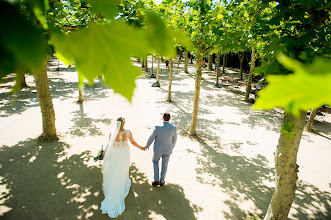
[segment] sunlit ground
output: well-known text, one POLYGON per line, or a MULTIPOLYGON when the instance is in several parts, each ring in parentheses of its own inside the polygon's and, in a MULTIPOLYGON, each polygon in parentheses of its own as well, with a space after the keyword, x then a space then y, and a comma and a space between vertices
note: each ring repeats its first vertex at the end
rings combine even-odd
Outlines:
MULTIPOLYGON (((187 135, 191 120, 194 88, 194 64, 189 66, 190 75, 183 72, 183 63, 178 67, 175 63, 172 90, 172 103, 166 102, 168 91, 168 72, 162 63, 160 78, 161 88, 150 87, 155 80, 148 77, 152 72, 145 73, 136 80, 137 87, 131 104, 125 99, 108 88, 103 86, 101 80, 95 80, 95 86, 86 86, 83 93, 84 103, 78 105, 77 74, 73 68, 66 68, 61 64, 60 71, 56 71, 58 61, 52 60, 48 70, 50 86, 56 117, 56 126, 60 141, 51 143, 40 142, 36 139, 41 133, 41 117, 33 77, 27 76, 28 88, 24 88, 15 101, 10 98, 10 91, 13 85, 13 76, 8 76, 0 86, 0 205, 0 217, 6 219, 108 219, 107 215, 102 215, 99 209, 103 196, 101 186, 102 182, 101 163, 92 161, 101 145, 105 145, 114 120, 121 116, 126 118, 126 128, 130 129, 137 143, 144 146, 154 126, 160 123, 164 112, 169 111, 172 116, 171 121, 177 126, 179 135, 176 147, 170 160, 165 187, 155 188, 150 185, 153 176, 152 159, 152 150, 144 152, 132 146, 130 175, 132 186, 126 201, 126 211, 117 219, 239 219, 255 216, 263 217, 266 212, 274 189, 274 170, 273 153, 276 148, 282 116, 282 110, 266 111, 250 111, 251 104, 244 102, 243 88, 224 87, 219 89, 213 88, 215 73, 204 70, 200 100, 198 128, 198 137, 193 138, 187 135)), ((331 211, 330 207, 331 195, 331 162, 329 158, 331 154, 331 115, 327 114, 325 118, 315 121, 315 129, 320 130, 321 136, 304 132, 298 155, 299 175, 298 186, 289 219, 329 219, 331 211)), ((235 72, 227 69, 227 75, 238 76, 235 72)), ((154 75, 156 72, 156 63, 154 63, 154 75)))

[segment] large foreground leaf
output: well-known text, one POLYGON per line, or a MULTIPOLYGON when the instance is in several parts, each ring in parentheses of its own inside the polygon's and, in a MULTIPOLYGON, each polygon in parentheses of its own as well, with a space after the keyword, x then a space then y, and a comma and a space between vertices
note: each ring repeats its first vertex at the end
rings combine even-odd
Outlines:
POLYGON ((45 54, 48 47, 47 41, 42 31, 38 29, 21 14, 20 13, 16 6, 6 2, 0 2, 0 71, 2 76, 22 69, 29 71, 39 68, 45 57, 45 54))
POLYGON ((53 35, 51 41, 55 47, 57 53, 63 58, 75 63, 81 79, 87 78, 90 82, 97 77, 103 75, 106 83, 117 93, 119 93, 131 101, 135 84, 136 77, 141 74, 140 69, 132 65, 130 58, 133 56, 137 56, 141 57, 147 55, 148 47, 144 31, 130 26, 121 22, 104 25, 90 25, 90 27, 74 32, 69 35, 53 35))
POLYGON ((282 76, 268 76, 269 85, 259 92, 260 97, 256 101, 254 108, 257 109, 271 109, 275 107, 280 107, 296 116, 299 115, 300 110, 306 111, 311 109, 320 107, 322 105, 331 105, 331 64, 330 60, 315 60, 315 62, 309 65, 305 65, 295 60, 289 58, 282 54, 278 56, 278 61, 288 69, 294 72, 293 74, 282 76))

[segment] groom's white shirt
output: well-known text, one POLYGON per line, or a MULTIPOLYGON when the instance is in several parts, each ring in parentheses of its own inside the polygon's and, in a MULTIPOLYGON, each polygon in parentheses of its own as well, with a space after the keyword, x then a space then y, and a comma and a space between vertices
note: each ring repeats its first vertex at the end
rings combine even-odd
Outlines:
POLYGON ((167 121, 163 121, 163 125, 157 126, 155 126, 153 133, 152 133, 147 142, 146 147, 147 149, 151 145, 154 140, 154 153, 159 154, 171 154, 173 149, 175 146, 177 139, 177 135, 176 126, 175 126, 167 121))

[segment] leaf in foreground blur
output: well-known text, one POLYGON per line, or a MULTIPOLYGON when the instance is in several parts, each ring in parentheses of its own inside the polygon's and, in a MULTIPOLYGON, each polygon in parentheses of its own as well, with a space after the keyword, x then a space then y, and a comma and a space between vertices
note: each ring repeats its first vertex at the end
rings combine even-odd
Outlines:
POLYGON ((255 109, 271 109, 275 107, 280 107, 296 116, 299 115, 300 110, 307 111, 313 108, 317 108, 323 105, 331 105, 331 64, 330 60, 325 60, 317 59, 311 64, 307 65, 303 64, 284 55, 281 54, 277 57, 278 61, 288 69, 293 71, 293 74, 285 75, 277 75, 268 76, 268 80, 269 84, 259 92, 259 97, 253 107, 255 109))
POLYGON ((47 42, 41 31, 35 28, 35 26, 24 17, 15 6, 6 2, 0 2, 0 69, 2 76, 16 71, 19 67, 30 71, 33 69, 39 68, 45 56, 47 46, 47 42))
POLYGON ((51 40, 57 52, 63 57, 70 61, 75 62, 77 70, 82 80, 86 78, 91 82, 97 77, 103 75, 106 84, 110 86, 116 93, 120 93, 130 101, 132 97, 135 86, 135 78, 142 73, 139 68, 132 65, 130 57, 135 56, 143 56, 147 55, 148 47, 145 35, 143 31, 130 26, 122 22, 103 25, 90 25, 90 27, 79 30, 68 35, 53 35, 51 40))

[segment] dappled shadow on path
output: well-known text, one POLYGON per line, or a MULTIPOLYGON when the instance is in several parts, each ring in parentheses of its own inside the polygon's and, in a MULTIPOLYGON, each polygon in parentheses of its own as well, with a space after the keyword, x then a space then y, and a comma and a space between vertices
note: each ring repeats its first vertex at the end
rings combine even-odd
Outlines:
POLYGON ((63 142, 45 143, 32 138, 12 146, 2 146, 0 150, 1 156, 0 160, 1 172, 1 185, 6 189, 1 192, 2 205, 2 214, 5 219, 76 219, 93 217, 99 213, 99 205, 102 199, 101 184, 102 179, 99 167, 89 167, 84 163, 91 158, 90 152, 87 151, 77 155, 68 156, 64 151, 72 146, 63 142))
POLYGON ((36 87, 30 85, 27 87, 22 88, 21 91, 15 94, 12 94, 11 91, 12 90, 16 75, 14 74, 10 74, 12 75, 8 75, 5 79, 5 84, 4 82, 0 83, 0 108, 0 113, 1 111, 0 117, 7 117, 8 115, 19 114, 23 112, 29 108, 39 106, 36 87), (4 92, 2 91, 1 90, 2 89, 4 89, 4 92))
MULTIPOLYGON (((223 202, 228 206, 229 211, 222 210, 226 219, 241 219, 249 215, 255 215, 258 213, 262 217, 267 211, 274 189, 274 169, 270 168, 268 159, 260 154, 247 156, 242 154, 241 148, 244 146, 252 149, 257 144, 250 140, 227 143, 223 143, 219 136, 225 132, 224 128, 227 124, 236 127, 245 126, 253 130, 256 128, 272 132, 279 132, 283 117, 283 113, 277 110, 267 111, 251 111, 251 104, 243 101, 243 94, 230 92, 225 89, 218 89, 213 87, 213 83, 208 81, 201 81, 201 87, 200 102, 197 132, 199 136, 194 138, 202 145, 201 152, 190 150, 187 151, 196 155, 199 167, 196 170, 197 175, 196 177, 199 182, 217 187, 224 191, 230 198, 223 202), (248 205, 253 208, 247 212, 247 208, 240 207, 244 204, 248 205), (232 154, 225 153, 224 148, 231 149, 232 154), (231 119, 231 115, 236 116, 231 119)), ((296 196, 292 208, 292 217, 298 219, 328 219, 331 212, 330 207, 330 193, 323 191, 312 185, 299 180, 297 186, 296 196)), ((187 76, 176 71, 173 78, 172 102, 167 105, 167 110, 171 112, 172 116, 172 121, 183 135, 187 135, 192 117, 192 113, 194 86, 187 86, 187 76), (181 86, 181 89, 176 90, 174 86, 181 86)), ((159 90, 166 97, 168 93, 167 81, 163 81, 159 90)), ((164 75, 159 79, 168 80, 168 76, 164 75)), ((160 104, 166 101, 159 100, 155 103, 160 104)))
MULTIPOLYGON (((230 212, 223 211, 226 219, 240 219, 249 214, 244 212, 240 207, 241 202, 252 200, 258 210, 267 210, 268 204, 272 195, 273 189, 265 185, 265 183, 272 181, 273 170, 269 168, 268 169, 267 160, 264 156, 259 155, 255 158, 250 159, 245 156, 233 156, 223 153, 221 148, 215 145, 211 146, 206 143, 202 138, 196 137, 195 138, 202 146, 202 150, 200 155, 198 155, 198 160, 199 168, 196 169, 197 175, 197 180, 202 183, 218 186, 226 193, 230 196, 229 200, 225 201, 225 205, 229 206, 230 212)), ((256 214, 257 210, 251 210, 252 214, 256 214)), ((237 143, 233 143, 234 147, 237 143)))
POLYGON ((76 104, 79 106, 79 110, 72 112, 73 117, 70 117, 73 119, 71 119, 74 124, 69 130, 70 130, 70 134, 81 137, 86 136, 96 136, 101 135, 103 134, 99 127, 96 125, 99 123, 103 123, 108 125, 110 124, 112 120, 107 118, 102 119, 96 118, 92 118, 86 113, 84 111, 83 103, 78 103, 80 104, 76 104))
POLYGON ((187 220, 196 219, 194 213, 198 213, 202 209, 191 203, 186 198, 182 187, 176 184, 167 184, 162 187, 153 187, 148 181, 148 179, 145 174, 140 172, 138 168, 133 163, 130 168, 130 177, 132 181, 131 191, 125 201, 126 205, 126 211, 117 219, 142 219, 140 220, 149 219, 162 219, 175 220, 180 219, 187 220))
MULTIPOLYGON (((205 139, 209 141, 213 138, 209 136, 205 138, 195 137, 195 138, 203 147, 201 153, 197 155, 198 159, 198 163, 200 167, 196 169, 197 173, 197 180, 205 184, 210 184, 219 187, 231 197, 224 203, 230 208, 230 212, 224 211, 224 216, 228 219, 240 219, 248 215, 255 215, 259 212, 263 211, 262 218, 268 208, 274 189, 270 184, 274 182, 274 169, 268 168, 267 160, 264 156, 258 155, 254 158, 248 158, 245 156, 233 156, 223 153, 221 147, 217 146, 217 143, 211 144, 207 144, 205 139), (249 214, 240 208, 241 202, 252 200, 257 210, 252 209, 249 214)), ((316 187, 312 185, 299 180, 297 184, 296 196, 292 208, 294 217, 298 219, 307 219, 307 215, 311 219, 329 219, 331 211, 329 202, 331 198, 331 194, 320 190, 316 187)))
MULTIPOLYGON (((100 166, 88 166, 87 162, 92 156, 88 150, 79 154, 69 155, 66 152, 71 146, 63 142, 56 142, 50 143, 40 142, 36 139, 29 139, 12 146, 1 146, 0 151, 1 156, 0 161, 1 172, 0 177, 2 189, 0 193, 0 217, 6 219, 109 219, 108 215, 102 215, 100 208, 101 201, 103 200, 102 185, 102 177, 100 166)), ((185 197, 182 186, 174 184, 168 184, 162 188, 158 187, 154 188, 147 181, 147 177, 142 173, 138 169, 134 164, 130 169, 130 176, 132 180, 132 187, 126 201, 126 210, 119 219, 150 219, 154 216, 162 216, 166 219, 195 219, 194 213, 199 212, 200 208, 190 203, 185 197)))

